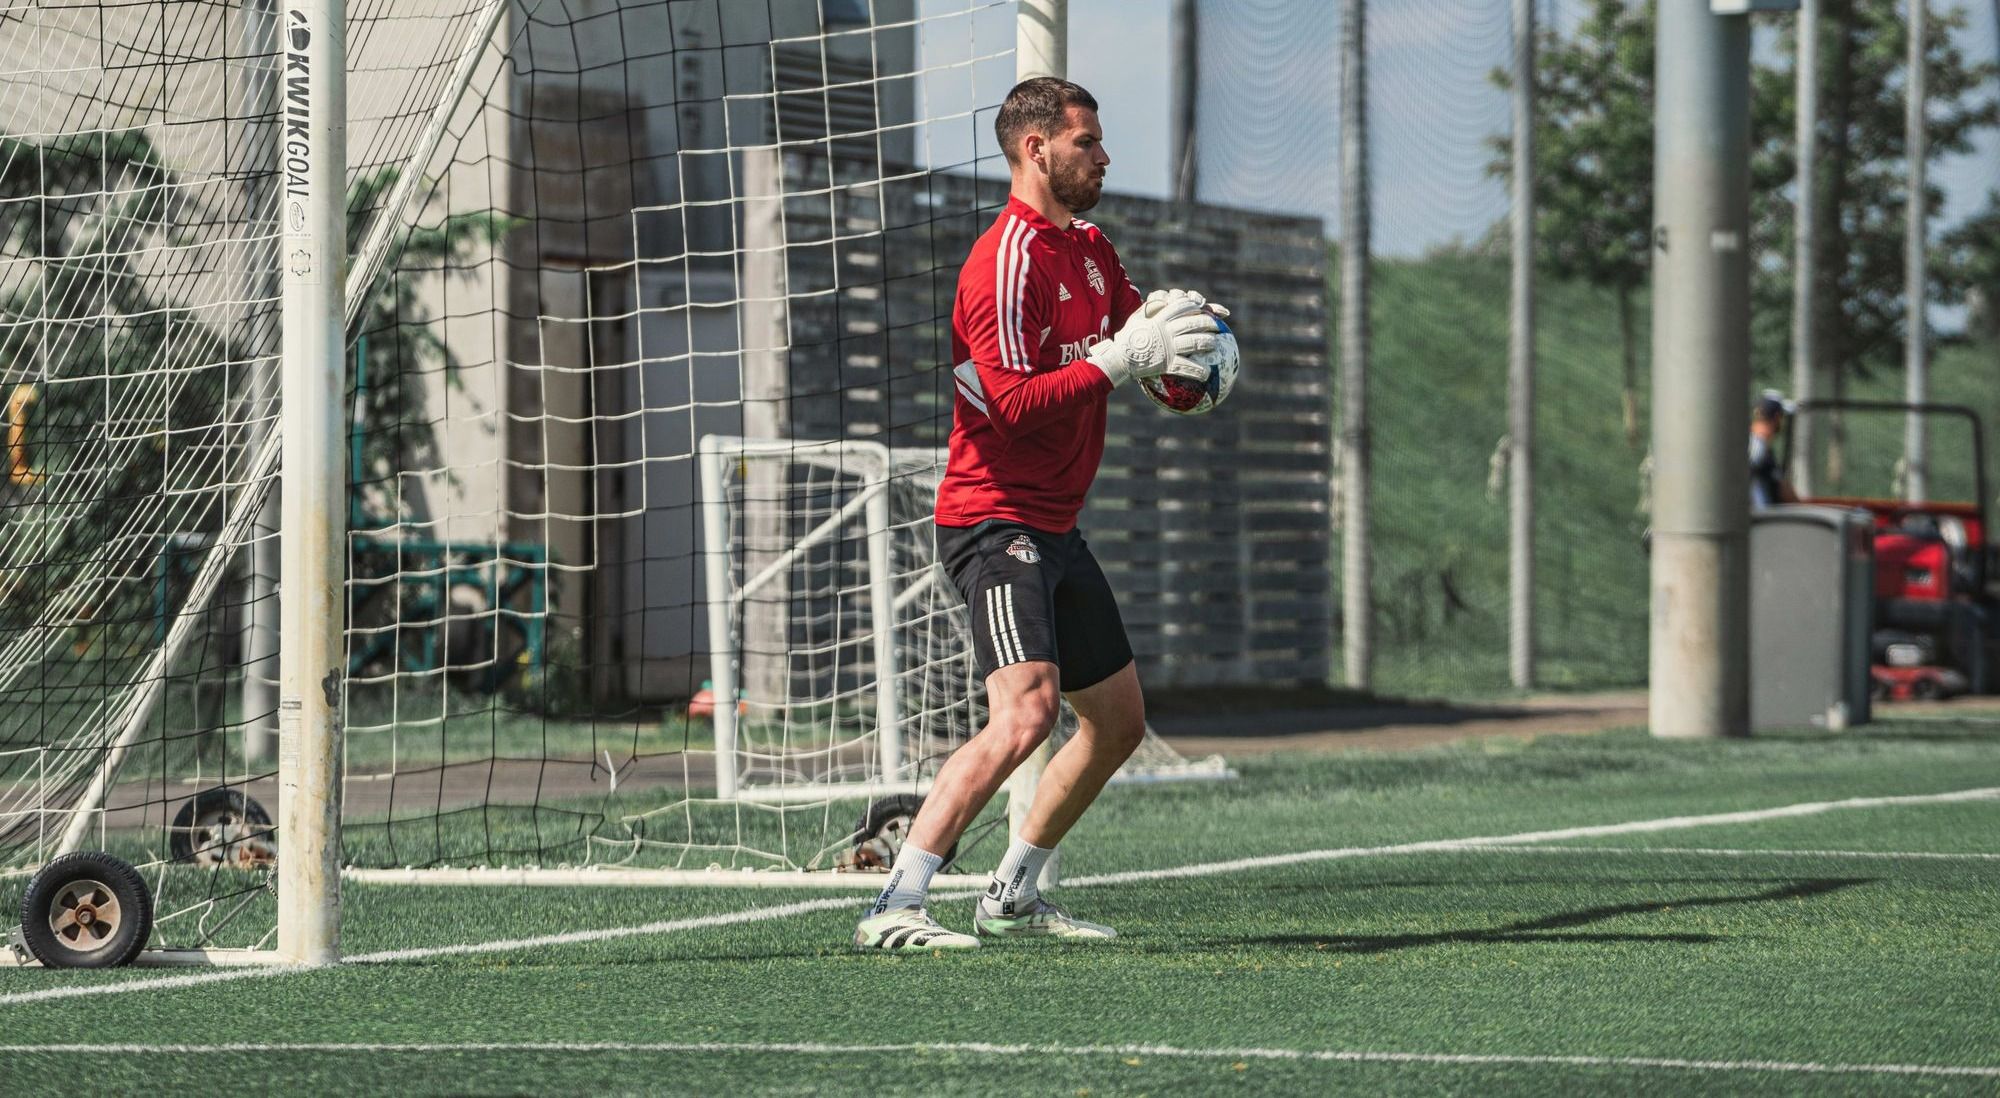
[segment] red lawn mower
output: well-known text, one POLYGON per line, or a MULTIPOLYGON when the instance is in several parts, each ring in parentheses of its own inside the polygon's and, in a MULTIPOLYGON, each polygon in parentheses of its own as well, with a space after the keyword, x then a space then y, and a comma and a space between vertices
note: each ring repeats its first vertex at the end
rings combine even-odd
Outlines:
MULTIPOLYGON (((1911 500, 1869 496, 1801 494, 1799 503, 1867 510, 1874 518, 1875 587, 1871 679, 1875 697, 1890 700, 1943 698, 1966 693, 1987 694, 2000 685, 1992 664, 2000 649, 2000 602, 1988 586, 1995 572, 1981 421, 1972 409, 1957 405, 1854 401, 1801 401, 1794 410, 1794 427, 1785 432, 1783 463, 1788 483, 1797 484, 1794 475, 1796 422, 1805 416, 1922 417, 1927 421, 1960 422, 1969 430, 1971 452, 1970 500, 1911 500)), ((1963 470, 1954 470, 1953 480, 1964 486, 1963 470)))

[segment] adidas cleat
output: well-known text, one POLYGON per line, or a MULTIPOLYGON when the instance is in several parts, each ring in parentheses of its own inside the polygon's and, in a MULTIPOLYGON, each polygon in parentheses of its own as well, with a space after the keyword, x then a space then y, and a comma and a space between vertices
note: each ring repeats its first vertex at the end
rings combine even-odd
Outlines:
POLYGON ((866 917, 856 927, 854 942, 857 949, 912 953, 943 949, 960 950, 977 948, 980 943, 976 937, 950 930, 941 926, 921 907, 906 907, 866 917))
POLYGON ((1038 896, 1030 908, 1016 915, 1004 915, 990 910, 987 901, 982 899, 976 907, 974 925, 979 937, 1047 937, 1074 940, 1100 940, 1116 938, 1114 928, 1074 918, 1057 906, 1038 896))

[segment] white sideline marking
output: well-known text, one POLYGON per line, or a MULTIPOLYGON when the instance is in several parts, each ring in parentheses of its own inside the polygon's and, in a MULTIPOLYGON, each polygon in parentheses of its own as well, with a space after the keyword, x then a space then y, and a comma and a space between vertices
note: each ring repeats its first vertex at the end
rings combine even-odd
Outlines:
MULTIPOLYGON (((1843 799, 1699 816, 1683 816, 1483 837, 1423 841, 1385 846, 1336 848, 1173 867, 1080 877, 1064 881, 1065 887, 1092 887, 1141 881, 1212 876, 1265 868, 1351 858, 1506 846, 1619 834, 1642 833, 1812 815, 1836 810, 2000 799, 2000 787, 1985 787, 1944 793, 1843 799)), ((622 927, 478 943, 410 948, 346 957, 343 964, 367 964, 512 951, 773 920, 806 913, 855 907, 853 897, 838 897, 622 927)), ((267 978, 305 969, 276 967, 239 969, 102 984, 50 988, 0 995, 0 1006, 131 991, 181 988, 238 979, 267 978)), ((936 898, 947 899, 977 895, 976 886, 962 891, 940 891, 936 898)))
POLYGON ((1495 1066, 1517 1065, 1640 1068, 1691 1071, 2000 1078, 2000 1066, 1912 1064, 1853 1064, 1759 1060, 1706 1060, 1677 1058, 1563 1055, 1467 1054, 1261 1048, 1191 1048, 1144 1044, 1110 1045, 1004 1044, 977 1042, 878 1044, 709 1042, 701 1043, 552 1042, 488 1043, 289 1043, 0 1045, 0 1054, 161 1055, 184 1054, 265 1054, 294 1052, 413 1053, 517 1052, 600 1053, 729 1053, 827 1055, 954 1053, 997 1056, 1154 1057, 1166 1059, 1194 1059, 1495 1066))
MULTIPOLYGON (((353 955, 342 959, 343 964, 380 964, 457 955, 515 951, 541 947, 606 941, 631 937, 772 920, 820 911, 845 908, 859 910, 854 898, 842 896, 718 914, 659 921, 635 926, 577 931, 533 937, 444 946, 420 947, 353 955)), ((281 965, 263 968, 230 969, 179 976, 159 977, 110 984, 61 987, 0 995, 0 1006, 126 991, 185 987, 236 979, 277 976, 311 969, 281 965)), ((963 896, 977 895, 976 889, 963 892, 963 896)), ((948 898, 953 894, 940 892, 940 898, 948 898)))
POLYGON ((1974 852, 1925 852, 1846 850, 1659 847, 1573 846, 1523 846, 1484 844, 1463 849, 1509 853, 1565 853, 1686 855, 1748 858, 1769 856, 1786 857, 1962 861, 2000 861, 2000 853, 1974 852))
POLYGON ((1984 787, 1945 793, 1844 799, 1698 816, 1683 816, 1530 832, 1511 835, 1425 841, 1384 846, 1337 848, 1160 869, 1121 872, 1064 880, 1066 886, 1081 887, 1151 880, 1203 877, 1255 869, 1360 857, 1541 843, 1572 839, 1643 833, 1814 815, 1837 810, 1894 806, 1925 805, 2000 799, 2000 787, 1984 787))

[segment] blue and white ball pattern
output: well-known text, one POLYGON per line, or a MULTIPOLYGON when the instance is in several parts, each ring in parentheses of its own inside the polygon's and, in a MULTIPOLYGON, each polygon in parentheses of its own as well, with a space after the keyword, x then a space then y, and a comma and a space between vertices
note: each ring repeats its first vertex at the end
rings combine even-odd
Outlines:
POLYGON ((1240 361, 1237 341, 1225 322, 1217 318, 1219 332, 1215 351, 1196 360, 1212 367, 1206 385, 1172 375, 1141 379, 1141 389, 1151 401, 1166 411, 1183 415, 1195 415, 1209 412, 1226 400, 1233 388, 1239 371, 1240 361))

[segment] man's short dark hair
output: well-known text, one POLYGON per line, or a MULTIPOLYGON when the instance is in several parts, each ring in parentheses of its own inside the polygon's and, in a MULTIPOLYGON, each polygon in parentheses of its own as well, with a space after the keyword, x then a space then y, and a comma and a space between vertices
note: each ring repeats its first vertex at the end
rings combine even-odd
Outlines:
POLYGON ((1015 159, 1018 141, 1028 132, 1039 132, 1051 138, 1063 131, 1068 106, 1080 106, 1096 112, 1099 104, 1090 93, 1078 84, 1055 77, 1034 77, 1016 84, 1008 93, 996 117, 995 130, 1002 149, 1011 163, 1015 159))

